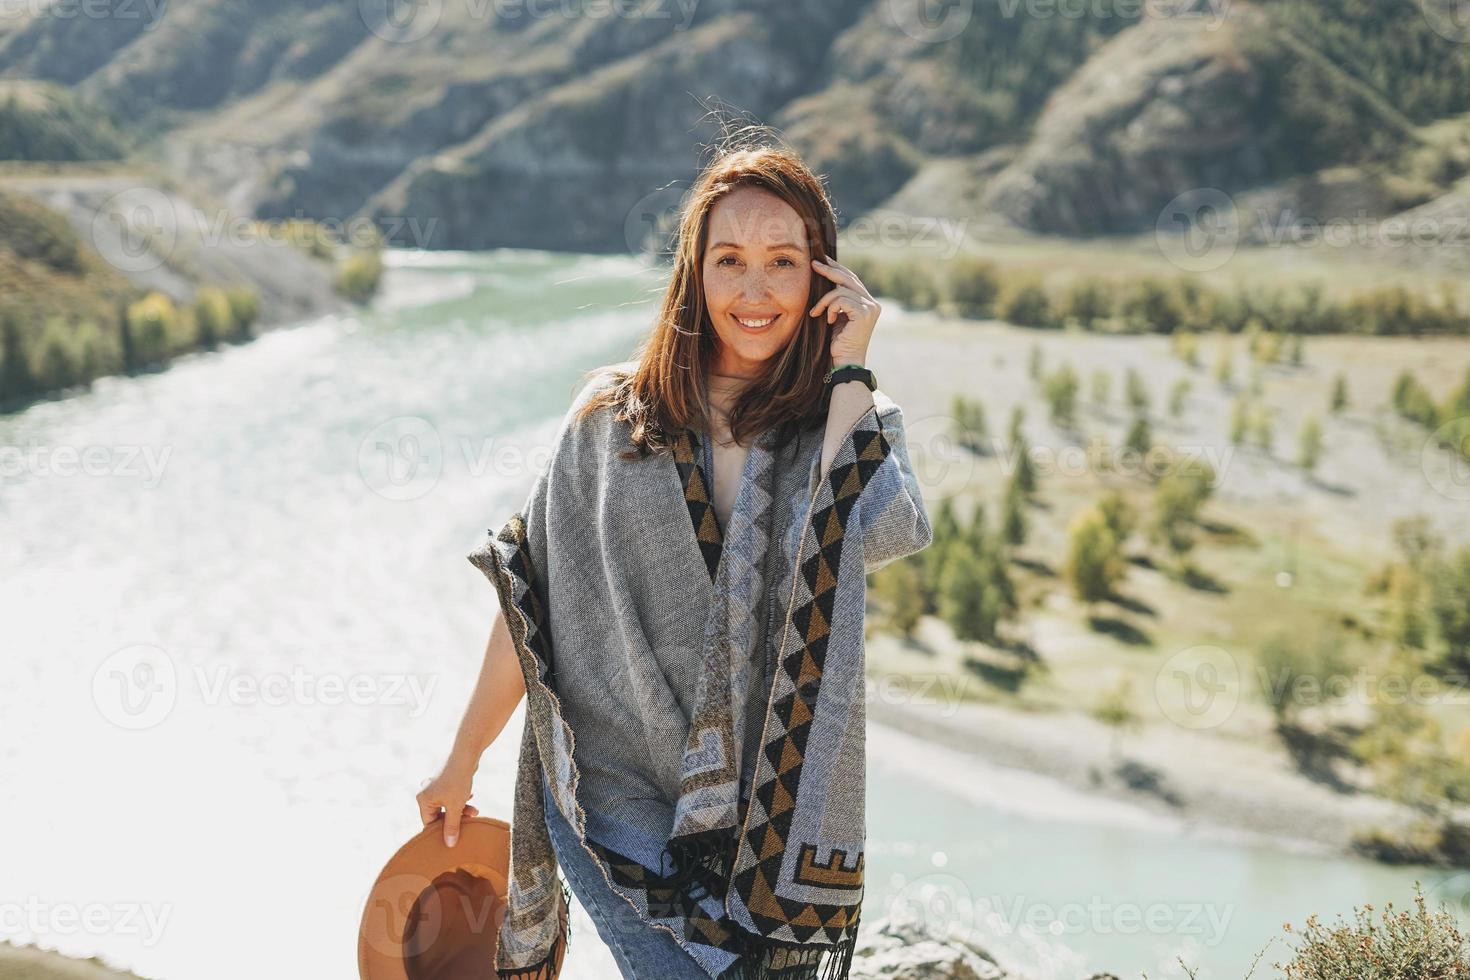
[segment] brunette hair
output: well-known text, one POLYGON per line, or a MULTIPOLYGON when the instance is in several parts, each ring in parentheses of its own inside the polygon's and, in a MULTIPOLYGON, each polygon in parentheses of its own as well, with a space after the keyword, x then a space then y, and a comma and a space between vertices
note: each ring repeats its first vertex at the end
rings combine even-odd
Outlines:
MULTIPOLYGON (((773 193, 792 207, 802 219, 811 258, 828 260, 836 258, 836 218, 823 184, 793 150, 778 139, 746 146, 740 135, 720 145, 698 174, 681 209, 671 275, 656 322, 638 347, 633 368, 613 368, 613 380, 590 397, 578 414, 579 419, 605 405, 614 409, 616 418, 630 423, 633 448, 619 455, 631 460, 668 448, 672 434, 688 426, 708 427, 706 374, 716 362, 719 342, 705 308, 702 266, 713 204, 739 187, 757 187, 773 193)), ((825 419, 827 387, 824 383, 833 328, 824 317, 805 315, 787 346, 770 359, 763 374, 746 385, 729 411, 730 436, 745 445, 747 437, 780 425, 782 442, 795 431, 825 419)), ((806 310, 835 286, 832 281, 812 270, 806 310)), ((762 139, 770 136, 762 126, 742 130, 747 136, 754 129, 762 139)))

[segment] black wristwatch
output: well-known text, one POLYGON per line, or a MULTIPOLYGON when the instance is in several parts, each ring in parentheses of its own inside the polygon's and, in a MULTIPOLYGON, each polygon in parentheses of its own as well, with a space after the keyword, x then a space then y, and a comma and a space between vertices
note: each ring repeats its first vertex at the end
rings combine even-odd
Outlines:
POLYGON ((862 381, 870 391, 876 390, 876 378, 873 372, 864 366, 849 364, 828 371, 824 382, 829 385, 833 385, 856 379, 862 381))

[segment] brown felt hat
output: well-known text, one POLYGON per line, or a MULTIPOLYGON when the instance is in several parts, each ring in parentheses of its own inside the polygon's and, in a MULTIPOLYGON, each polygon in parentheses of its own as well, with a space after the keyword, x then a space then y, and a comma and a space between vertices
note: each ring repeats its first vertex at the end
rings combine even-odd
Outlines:
MULTIPOLYGON (((480 980, 494 974, 499 929, 505 914, 509 860, 510 825, 498 819, 477 816, 462 818, 459 840, 452 849, 444 844, 442 817, 426 826, 391 857, 374 882, 362 915, 358 946, 359 973, 362 980, 480 980)), ((561 968, 558 961, 551 976, 555 977, 561 968)))

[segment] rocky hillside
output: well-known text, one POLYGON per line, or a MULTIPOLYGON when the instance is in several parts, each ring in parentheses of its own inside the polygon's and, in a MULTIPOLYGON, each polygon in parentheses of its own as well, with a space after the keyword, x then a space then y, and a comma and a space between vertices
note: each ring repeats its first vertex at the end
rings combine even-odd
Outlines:
POLYGON ((671 205, 699 162, 698 145, 718 132, 708 110, 723 102, 782 129, 828 178, 845 220, 882 206, 1032 232, 1078 236, 1149 231, 1168 202, 1197 187, 1267 195, 1273 208, 1359 206, 1384 215, 1454 196, 1470 160, 1460 115, 1470 109, 1470 47, 1452 19, 1431 17, 1422 4, 1343 0, 1193 0, 1086 6, 1086 16, 1062 15, 1059 4, 1001 0, 947 5, 936 18, 891 0, 836 0, 820 4, 746 0, 651 5, 641 14, 562 15, 562 7, 455 2, 421 4, 407 21, 372 16, 376 3, 323 5, 305 0, 196 0, 188 5, 136 5, 114 0, 112 17, 52 16, 32 5, 0 27, 0 78, 62 82, 108 118, 127 118, 130 137, 169 172, 241 213, 260 217, 375 218, 396 244, 472 248, 509 245, 601 251, 627 249, 671 205), (1320 191, 1345 180, 1356 192, 1343 199, 1320 191))

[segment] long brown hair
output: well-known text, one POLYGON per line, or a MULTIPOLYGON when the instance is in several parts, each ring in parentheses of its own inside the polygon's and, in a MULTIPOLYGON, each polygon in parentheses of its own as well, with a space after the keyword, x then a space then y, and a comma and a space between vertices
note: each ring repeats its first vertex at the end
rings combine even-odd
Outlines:
MULTIPOLYGON (((614 409, 616 419, 630 423, 633 448, 619 454, 629 460, 667 449, 672 434, 685 427, 709 428, 706 375, 716 362, 719 342, 705 308, 702 265, 713 204, 739 187, 756 186, 777 195, 796 211, 805 227, 810 257, 826 260, 836 258, 836 220, 823 184, 792 149, 779 141, 752 146, 737 141, 720 146, 693 182, 681 211, 671 277, 656 321, 636 353, 634 370, 614 369, 613 381, 590 397, 578 414, 579 419, 606 405, 614 409)), ((832 329, 823 316, 805 316, 785 348, 770 359, 763 374, 745 386, 727 416, 732 438, 743 444, 755 434, 780 425, 779 439, 825 419, 827 394, 824 378, 828 365, 832 329)), ((807 310, 835 284, 812 271, 807 310)))

